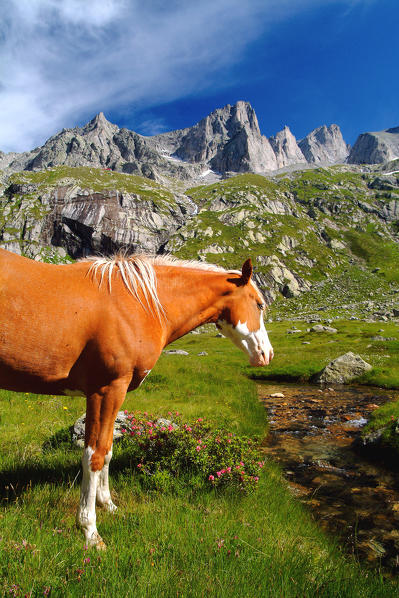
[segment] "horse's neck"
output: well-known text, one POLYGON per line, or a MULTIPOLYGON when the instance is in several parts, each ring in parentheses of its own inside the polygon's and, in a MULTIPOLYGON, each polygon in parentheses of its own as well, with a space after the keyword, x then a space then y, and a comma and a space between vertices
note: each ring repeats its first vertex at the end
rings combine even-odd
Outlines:
POLYGON ((223 272, 198 270, 186 268, 161 268, 157 269, 158 289, 158 295, 166 314, 167 344, 189 332, 200 325, 209 322, 215 322, 219 314, 223 283, 223 272))

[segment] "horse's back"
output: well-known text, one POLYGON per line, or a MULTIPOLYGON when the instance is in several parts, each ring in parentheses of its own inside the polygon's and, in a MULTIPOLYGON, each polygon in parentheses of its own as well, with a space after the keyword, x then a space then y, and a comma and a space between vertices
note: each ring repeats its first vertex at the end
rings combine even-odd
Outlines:
POLYGON ((63 378, 67 375, 86 344, 93 326, 93 314, 95 303, 90 293, 90 289, 83 264, 60 266, 36 262, 0 249, 0 386, 7 388, 17 388, 16 379, 23 386, 24 377, 29 383, 34 384, 36 378, 44 379, 63 378))

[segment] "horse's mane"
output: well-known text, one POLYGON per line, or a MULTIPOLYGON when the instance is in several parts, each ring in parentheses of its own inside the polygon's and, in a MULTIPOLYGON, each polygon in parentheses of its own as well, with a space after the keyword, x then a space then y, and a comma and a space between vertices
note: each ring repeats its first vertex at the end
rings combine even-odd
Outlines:
POLYGON ((169 255, 163 256, 154 256, 142 254, 134 254, 132 255, 116 255, 109 257, 91 257, 83 259, 84 262, 92 262, 88 271, 96 280, 99 276, 99 287, 104 281, 108 282, 109 291, 112 292, 112 278, 119 272, 124 284, 127 289, 146 309, 150 309, 158 318, 166 315, 158 297, 156 274, 153 265, 168 266, 174 266, 207 271, 239 273, 239 271, 226 270, 218 266, 193 260, 182 260, 169 255), (139 292, 140 290, 144 298, 144 303, 141 298, 139 292))

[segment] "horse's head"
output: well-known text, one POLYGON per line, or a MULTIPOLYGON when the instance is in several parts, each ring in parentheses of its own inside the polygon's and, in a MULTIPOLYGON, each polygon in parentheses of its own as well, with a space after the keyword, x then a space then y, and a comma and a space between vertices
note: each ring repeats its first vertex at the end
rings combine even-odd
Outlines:
POLYGON ((264 366, 269 364, 274 354, 264 323, 264 312, 266 305, 261 294, 251 279, 252 275, 252 264, 249 258, 243 265, 241 274, 237 273, 227 279, 228 288, 223 293, 224 304, 216 324, 223 334, 229 338, 242 350, 248 355, 251 366, 264 366))

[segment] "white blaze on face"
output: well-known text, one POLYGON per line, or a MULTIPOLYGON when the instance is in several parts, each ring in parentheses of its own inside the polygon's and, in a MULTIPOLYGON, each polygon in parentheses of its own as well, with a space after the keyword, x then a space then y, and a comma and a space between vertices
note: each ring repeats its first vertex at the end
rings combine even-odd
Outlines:
POLYGON ((240 322, 235 326, 223 320, 218 322, 218 326, 223 334, 230 339, 242 350, 249 356, 251 366, 261 366, 268 365, 274 355, 273 349, 269 340, 267 332, 264 325, 263 315, 261 311, 260 318, 259 329, 252 332, 248 329, 246 322, 242 323, 240 322))

